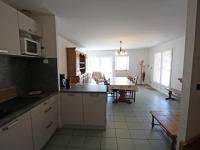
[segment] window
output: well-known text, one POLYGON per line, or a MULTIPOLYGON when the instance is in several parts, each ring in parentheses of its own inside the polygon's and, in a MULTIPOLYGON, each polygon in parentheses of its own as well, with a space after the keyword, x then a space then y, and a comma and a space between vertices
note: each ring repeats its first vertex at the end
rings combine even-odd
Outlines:
POLYGON ((125 70, 129 70, 129 56, 115 56, 115 70, 121 70, 121 71, 125 70))
POLYGON ((153 77, 153 81, 167 87, 170 85, 171 68, 172 54, 172 50, 167 50, 165 51, 156 53, 154 56, 154 64, 153 77))
POLYGON ((113 73, 113 57, 111 56, 101 57, 103 56, 99 57, 94 56, 89 56, 88 59, 88 66, 87 64, 88 71, 89 73, 96 72, 100 72, 105 75, 106 78, 108 78, 112 77, 113 73))
POLYGON ((154 57, 154 64, 153 77, 153 81, 157 83, 160 83, 161 69, 161 52, 159 52, 155 54, 154 57))

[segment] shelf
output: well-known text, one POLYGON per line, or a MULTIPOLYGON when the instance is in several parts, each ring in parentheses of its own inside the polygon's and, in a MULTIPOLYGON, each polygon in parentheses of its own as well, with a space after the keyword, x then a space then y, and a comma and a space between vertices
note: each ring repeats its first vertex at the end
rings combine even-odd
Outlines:
POLYGON ((80 62, 80 64, 85 64, 85 62, 80 62))
POLYGON ((82 67, 82 68, 79 69, 81 70, 86 69, 84 68, 86 67, 82 67))

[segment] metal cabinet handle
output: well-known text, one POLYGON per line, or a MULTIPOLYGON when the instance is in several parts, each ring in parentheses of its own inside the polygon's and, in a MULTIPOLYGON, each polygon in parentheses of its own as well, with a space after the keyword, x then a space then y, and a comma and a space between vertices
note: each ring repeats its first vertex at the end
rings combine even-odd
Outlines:
POLYGON ((8 53, 8 51, 6 50, 0 50, 0 53, 8 53))
POLYGON ((47 108, 44 112, 46 113, 49 112, 52 108, 53 107, 51 107, 47 108))
POLYGON ((91 97, 98 97, 100 95, 98 94, 90 94, 91 97))
POLYGON ((46 129, 50 128, 52 126, 53 122, 52 120, 46 127, 46 129))
POLYGON ((6 127, 4 127, 3 126, 2 131, 6 131, 12 128, 18 124, 18 120, 15 120, 15 121, 6 127))
POLYGON ((75 96, 75 94, 69 94, 68 92, 68 96, 75 96))

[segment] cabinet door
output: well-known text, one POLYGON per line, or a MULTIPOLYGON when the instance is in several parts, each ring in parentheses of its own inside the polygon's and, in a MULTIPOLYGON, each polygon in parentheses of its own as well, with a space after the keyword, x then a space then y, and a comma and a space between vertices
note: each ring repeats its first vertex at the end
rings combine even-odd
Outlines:
POLYGON ((84 123, 85 125, 98 126, 105 126, 106 124, 106 94, 93 93, 89 93, 87 94, 83 94, 83 98, 84 112, 84 123))
POLYGON ((27 113, 14 120, 9 123, 1 128, 0 129, 0 149, 5 150, 33 150, 32 136, 31 123, 30 113, 27 113))
POLYGON ((41 28, 40 26, 36 21, 20 12, 18 12, 18 13, 19 29, 29 33, 32 34, 36 35, 41 36, 41 28))
POLYGON ((82 94, 80 93, 62 93, 61 98, 61 121, 63 125, 83 125, 83 117, 82 94))
POLYGON ((20 47, 19 32, 17 16, 17 11, 9 6, 0 1, 0 21, 1 19, 0 28, 0 53, 7 53, 17 55, 21 54, 20 53, 20 47))

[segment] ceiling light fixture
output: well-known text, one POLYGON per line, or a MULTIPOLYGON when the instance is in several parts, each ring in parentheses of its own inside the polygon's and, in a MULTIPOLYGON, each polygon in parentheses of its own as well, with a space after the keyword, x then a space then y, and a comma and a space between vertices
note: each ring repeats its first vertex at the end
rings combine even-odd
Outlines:
POLYGON ((124 56, 128 54, 125 50, 122 50, 122 46, 121 45, 122 45, 122 41, 120 41, 120 48, 119 50, 115 52, 115 55, 118 56, 124 56))

